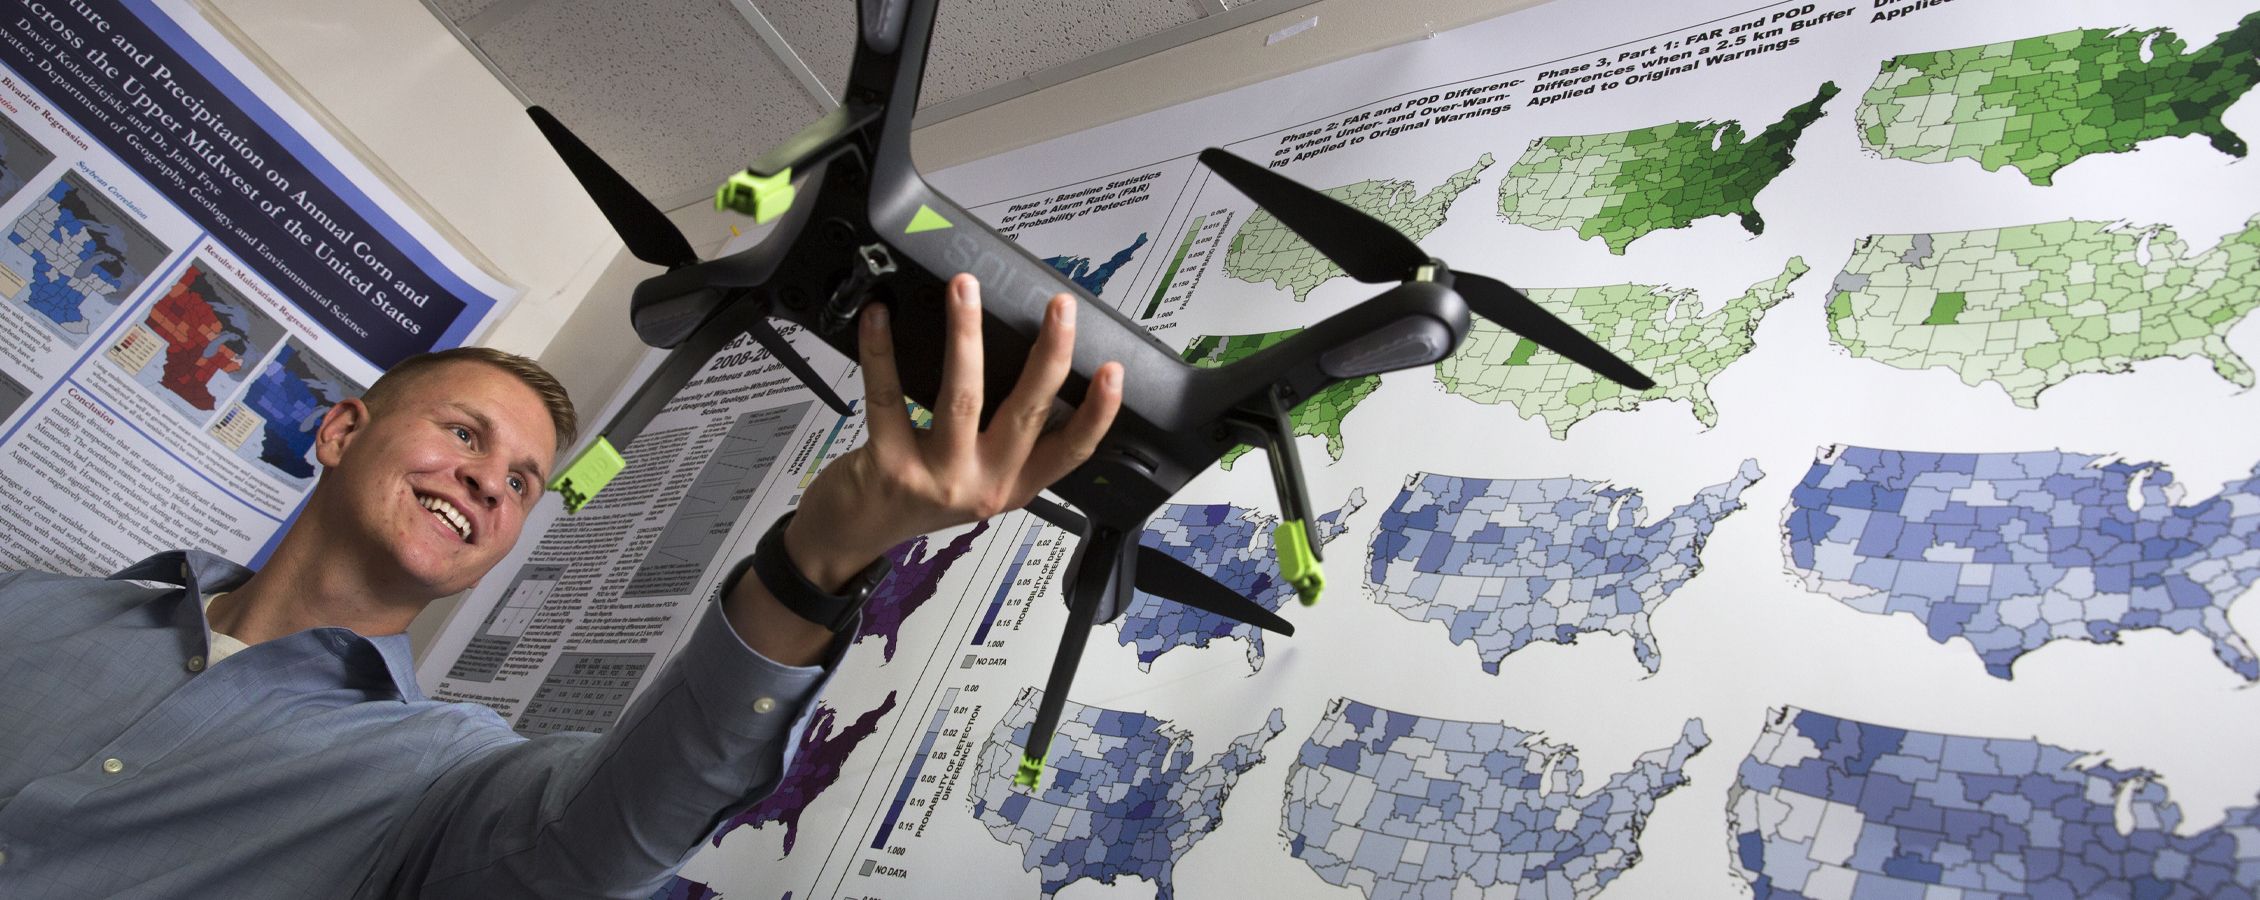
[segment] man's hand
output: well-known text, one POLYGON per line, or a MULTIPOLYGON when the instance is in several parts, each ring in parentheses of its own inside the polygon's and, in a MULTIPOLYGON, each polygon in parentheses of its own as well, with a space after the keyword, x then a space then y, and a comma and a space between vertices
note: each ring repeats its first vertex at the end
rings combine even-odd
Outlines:
MULTIPOLYGON (((983 354, 979 289, 973 276, 960 274, 949 283, 943 379, 931 429, 915 429, 904 406, 885 306, 873 303, 862 313, 859 336, 868 427, 867 442, 828 465, 808 490, 783 539, 788 554, 804 576, 824 590, 836 590, 891 547, 919 535, 983 519, 1018 508, 1087 459, 1109 427, 1120 404, 1122 367, 1113 361, 1097 369, 1084 400, 1066 426, 1048 435, 1041 433, 1072 362, 1076 304, 1071 294, 1054 296, 1018 383, 985 430, 981 429, 983 354)), ((739 636, 769 659, 789 665, 809 665, 819 658, 832 633, 785 610, 756 578, 745 577, 727 600, 726 612, 739 636)))

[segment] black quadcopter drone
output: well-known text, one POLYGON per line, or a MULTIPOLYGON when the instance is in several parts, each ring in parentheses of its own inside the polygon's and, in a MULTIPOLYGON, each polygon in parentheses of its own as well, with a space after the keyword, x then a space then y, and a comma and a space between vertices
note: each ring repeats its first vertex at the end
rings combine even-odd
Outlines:
POLYGON ((945 278, 962 271, 976 275, 983 292, 984 424, 1017 381, 1051 296, 1072 293, 1082 308, 1070 375, 1058 395, 1067 404, 1080 403, 1098 366, 1111 359, 1125 366, 1120 412, 1090 459, 1048 489, 1076 511, 1038 496, 1026 508, 1038 518, 1081 536, 1066 577, 1069 619, 1014 781, 1034 788, 1091 628, 1120 616, 1136 589, 1287 636, 1294 628, 1278 615, 1135 537, 1178 489, 1241 443, 1265 448, 1284 515, 1273 534, 1282 575, 1308 606, 1324 587, 1316 528, 1293 441, 1289 410, 1335 382, 1439 362, 1465 339, 1471 311, 1628 387, 1645 391, 1653 382, 1501 281, 1448 268, 1390 226, 1325 195, 1218 148, 1203 150, 1199 160, 1359 281, 1397 286, 1237 362, 1212 368, 1194 367, 1134 322, 927 185, 910 158, 910 131, 938 0, 860 0, 858 41, 843 104, 724 183, 715 203, 778 224, 765 241, 738 253, 704 262, 666 216, 544 109, 528 112, 637 258, 670 270, 642 282, 633 293, 630 322, 644 343, 673 351, 602 432, 550 485, 576 512, 625 466, 618 449, 628 445, 711 357, 740 334, 749 334, 842 416, 852 411, 768 320, 794 322, 851 359, 859 358, 854 321, 865 303, 887 302, 902 385, 911 400, 932 409, 941 383, 945 278))

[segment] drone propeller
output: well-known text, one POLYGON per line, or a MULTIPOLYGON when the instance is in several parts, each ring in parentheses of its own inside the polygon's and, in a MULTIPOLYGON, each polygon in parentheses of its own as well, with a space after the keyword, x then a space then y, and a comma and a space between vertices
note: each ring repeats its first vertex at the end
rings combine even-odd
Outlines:
POLYGON ((1498 280, 1474 273, 1454 271, 1452 287, 1466 302, 1470 310, 1535 343, 1618 383, 1637 390, 1646 390, 1655 386, 1653 381, 1577 330, 1545 310, 1516 289, 1498 280))
MULTIPOLYGON (((1294 635, 1294 626, 1274 613, 1178 559, 1158 549, 1140 544, 1138 551, 1134 583, 1137 590, 1284 636, 1294 635)), ((1073 534, 1082 534, 1088 524, 1085 518, 1039 496, 1030 500, 1025 509, 1040 519, 1073 534)))
MULTIPOLYGON (((699 262, 696 251, 677 227, 661 211, 548 111, 535 105, 526 111, 636 258, 671 270, 699 262)), ((851 415, 850 407, 764 317, 754 317, 743 329, 831 408, 843 415, 851 415)), ((713 299, 710 295, 691 305, 685 316, 661 302, 636 311, 648 318, 675 312, 677 320, 661 331, 688 335, 694 329, 681 327, 682 323, 696 324, 712 314, 713 299)), ((678 338, 662 347, 680 343, 678 338)), ((639 330, 647 337, 654 332, 639 330)))
POLYGON ((637 259, 670 269, 698 263, 697 253, 676 226, 647 198, 544 108, 532 105, 526 111, 637 259))
MULTIPOLYGON (((1396 229, 1347 204, 1223 150, 1209 147, 1200 154, 1201 161, 1356 279, 1370 283, 1407 280, 1419 267, 1434 263, 1425 252, 1396 229)), ((1503 282, 1473 273, 1453 271, 1450 285, 1476 314, 1623 385, 1642 391, 1654 386, 1652 380, 1503 282)))
POLYGON ((1204 149, 1198 159, 1357 280, 1371 284, 1410 279, 1416 269, 1430 263, 1429 255, 1391 226, 1351 206, 1219 148, 1204 149))
POLYGON ((843 416, 852 415, 852 408, 828 384, 821 379, 807 360, 799 354, 765 317, 750 320, 745 330, 775 358, 832 409, 843 416))

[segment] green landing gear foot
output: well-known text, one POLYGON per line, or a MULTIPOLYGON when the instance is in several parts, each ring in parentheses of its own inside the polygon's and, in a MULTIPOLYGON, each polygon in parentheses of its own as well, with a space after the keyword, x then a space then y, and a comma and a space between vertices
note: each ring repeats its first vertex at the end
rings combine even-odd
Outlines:
POLYGON ((1309 542, 1308 531, 1301 519, 1282 520, 1275 528, 1273 534, 1276 552, 1284 579, 1297 591, 1300 602, 1305 606, 1315 605, 1325 587, 1325 579, 1319 562, 1309 542))
POLYGON ((792 170, 788 168, 772 176, 762 177, 745 170, 735 173, 717 191, 714 204, 717 210, 729 210, 753 217, 757 223, 766 223, 778 217, 791 207, 795 197, 795 190, 791 184, 792 170))
POLYGON ((1014 783, 1019 786, 1034 789, 1038 784, 1043 767, 1041 759, 1033 756, 1024 754, 1014 778, 1014 783))
POLYGON ((600 436, 553 478, 548 487, 560 494, 569 513, 576 513, 584 506, 625 467, 624 459, 605 437, 600 436))

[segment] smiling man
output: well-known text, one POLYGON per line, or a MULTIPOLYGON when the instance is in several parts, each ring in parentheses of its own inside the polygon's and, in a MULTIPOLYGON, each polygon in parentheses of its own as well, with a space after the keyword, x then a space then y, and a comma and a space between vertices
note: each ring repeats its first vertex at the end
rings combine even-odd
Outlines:
POLYGON ((482 349, 450 351, 403 362, 360 399, 337 403, 320 425, 315 452, 324 469, 304 511, 258 574, 197 551, 160 554, 104 580, 25 572, 0 574, 0 897, 214 897, 647 898, 714 829, 773 790, 827 674, 853 637, 857 606, 883 572, 882 553, 907 538, 1015 509, 1089 456, 1119 405, 1121 366, 1102 366, 1074 418, 1053 434, 1042 429, 1072 356, 1074 300, 1055 297, 1021 380, 986 430, 980 428, 982 354, 978 286, 962 275, 951 283, 942 398, 931 430, 914 429, 903 406, 883 307, 868 308, 860 325, 870 440, 828 468, 724 585, 721 602, 703 613, 683 649, 606 733, 519 737, 488 707, 428 701, 414 683, 405 628, 428 602, 472 586, 511 549, 576 421, 562 388, 529 360, 482 349))

